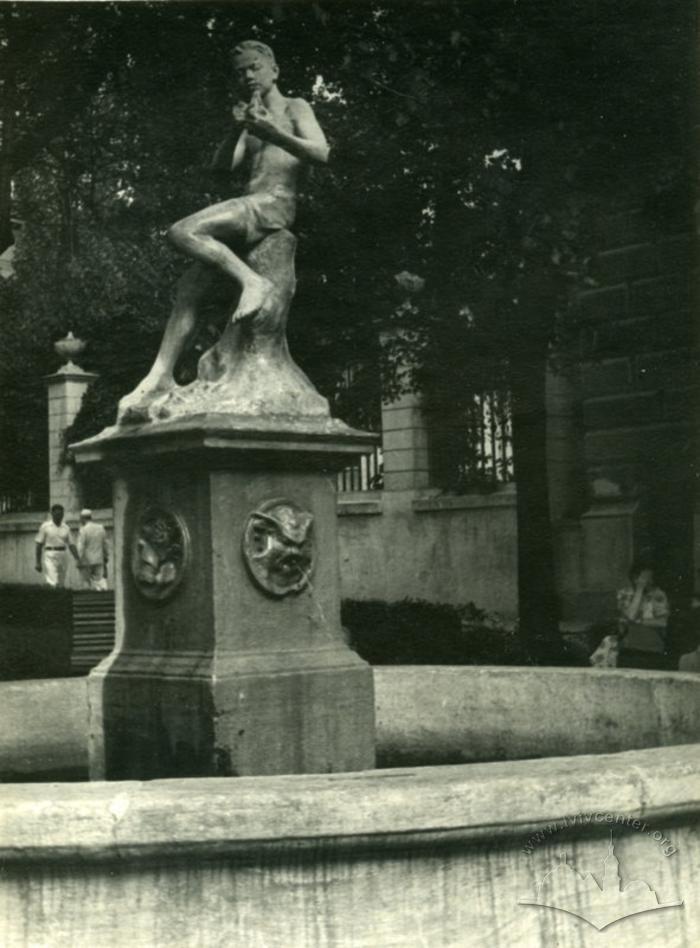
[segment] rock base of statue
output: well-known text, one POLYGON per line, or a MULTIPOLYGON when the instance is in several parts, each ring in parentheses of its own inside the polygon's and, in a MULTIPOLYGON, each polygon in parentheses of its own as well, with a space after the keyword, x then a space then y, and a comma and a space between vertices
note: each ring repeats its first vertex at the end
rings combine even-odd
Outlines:
POLYGON ((217 345, 201 359, 198 381, 154 398, 137 425, 138 412, 102 434, 72 447, 78 463, 100 462, 113 472, 117 633, 115 650, 89 676, 91 779, 144 779, 181 776, 282 774, 361 770, 374 766, 374 702, 372 669, 347 646, 340 621, 335 472, 372 448, 377 436, 353 430, 330 416, 327 404, 288 355, 284 329, 293 289, 293 237, 281 231, 264 240, 251 254, 248 261, 275 284, 267 303, 253 319, 228 325, 217 345))
MULTIPOLYGON (((329 405, 290 356, 286 336, 287 318, 295 288, 294 259, 296 240, 290 232, 282 229, 271 234, 252 249, 244 258, 249 266, 272 286, 256 315, 234 322, 229 315, 235 311, 235 298, 231 284, 224 280, 214 286, 220 296, 228 289, 229 293, 226 322, 219 340, 200 358, 197 379, 187 386, 175 385, 165 391, 158 391, 130 403, 126 398, 118 420, 122 425, 187 417, 202 413, 225 413, 247 418, 314 419, 327 422, 330 418, 329 405)), ((335 422, 338 430, 344 427, 335 422)))

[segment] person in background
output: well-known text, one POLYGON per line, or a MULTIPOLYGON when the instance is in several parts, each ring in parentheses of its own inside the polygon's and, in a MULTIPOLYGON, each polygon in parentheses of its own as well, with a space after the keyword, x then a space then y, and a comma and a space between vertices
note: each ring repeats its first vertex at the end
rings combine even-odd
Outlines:
POLYGON ((620 649, 620 665, 631 667, 659 667, 663 664, 662 657, 666 651, 666 633, 670 612, 668 600, 665 593, 655 584, 653 569, 648 560, 638 559, 633 562, 629 574, 630 583, 617 591, 617 603, 620 649))
POLYGON ((35 568, 37 572, 43 572, 48 585, 53 588, 64 588, 68 564, 68 551, 78 563, 78 552, 72 541, 71 530, 63 521, 64 509, 61 504, 54 504, 51 508, 51 518, 42 523, 35 538, 35 568))
POLYGON ((85 508, 80 513, 81 525, 78 536, 78 550, 79 564, 89 588, 98 591, 105 591, 107 587, 106 575, 109 556, 108 540, 103 525, 93 522, 91 509, 85 508))

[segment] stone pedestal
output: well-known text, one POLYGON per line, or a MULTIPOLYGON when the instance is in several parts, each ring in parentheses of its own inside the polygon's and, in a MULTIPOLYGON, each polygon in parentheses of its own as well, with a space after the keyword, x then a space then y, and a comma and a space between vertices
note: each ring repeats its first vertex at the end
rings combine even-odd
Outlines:
POLYGON ((283 430, 265 425, 264 420, 226 415, 201 416, 114 430, 73 447, 79 462, 100 460, 112 468, 114 479, 117 640, 115 651, 90 674, 90 767, 92 779, 145 779, 170 776, 282 774, 363 770, 374 766, 374 700, 371 668, 346 646, 340 622, 334 473, 354 455, 368 451, 374 437, 334 422, 290 422, 283 430))

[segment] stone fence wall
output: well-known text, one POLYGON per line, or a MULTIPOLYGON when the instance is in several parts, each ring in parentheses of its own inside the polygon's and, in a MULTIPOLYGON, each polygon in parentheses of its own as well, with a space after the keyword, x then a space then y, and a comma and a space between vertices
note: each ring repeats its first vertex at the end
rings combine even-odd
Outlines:
POLYGON ((512 490, 488 495, 439 496, 433 491, 386 491, 373 493, 341 494, 339 500, 339 549, 342 593, 345 598, 391 601, 413 598, 457 605, 474 602, 478 607, 513 617, 517 612, 517 544, 515 494, 512 490))
MULTIPOLYGON (((478 607, 513 617, 517 611, 515 494, 511 491, 487 495, 445 498, 426 490, 343 493, 338 498, 341 589, 344 598, 395 601, 411 598, 458 605, 473 601, 478 607)), ((34 568, 34 539, 42 513, 0 516, 0 582, 36 584, 44 581, 34 568)), ((94 511, 94 519, 104 524, 111 539, 111 510, 94 511)), ((71 563, 67 584, 72 588, 81 588, 82 580, 78 570, 71 563)), ((78 522, 69 516, 68 524, 77 531, 78 522)), ((110 569, 110 587, 114 577, 110 569)))

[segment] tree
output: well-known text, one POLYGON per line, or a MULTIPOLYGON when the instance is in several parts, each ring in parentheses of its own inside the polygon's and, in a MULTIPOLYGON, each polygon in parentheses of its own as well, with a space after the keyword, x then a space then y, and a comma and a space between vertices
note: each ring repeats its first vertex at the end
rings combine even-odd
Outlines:
POLYGON ((83 7, 79 10, 56 11, 40 5, 9 3, 0 8, 0 153, 0 252, 13 242, 10 221, 13 178, 19 170, 26 167, 86 109, 101 82, 120 58, 124 36, 118 7, 110 3, 83 7))
POLYGON ((431 223, 423 229, 417 272, 427 276, 427 293, 408 338, 423 338, 423 350, 417 384, 458 409, 479 388, 487 371, 511 390, 513 397, 514 455, 518 495, 519 606, 521 629, 540 658, 553 659, 559 647, 552 545, 546 478, 544 381, 546 365, 553 352, 566 358, 576 328, 570 304, 572 290, 588 278, 599 216, 635 186, 667 203, 676 190, 687 203, 690 155, 688 101, 692 9, 682 1, 652 12, 633 0, 602 17, 589 3, 499 3, 422 7, 420 20, 381 15, 376 38, 355 48, 355 68, 376 88, 412 95, 396 112, 395 122, 411 127, 427 162, 417 166, 431 223), (644 68, 653 57, 654 69, 644 68))
MULTIPOLYGON (((48 65, 23 86, 20 117, 46 116, 21 172, 12 167, 18 202, 27 223, 27 240, 18 253, 17 285, 3 295, 20 333, 38 327, 27 346, 38 366, 50 340, 70 327, 90 341, 86 366, 101 372, 71 436, 82 437, 112 421, 117 399, 141 378, 157 344, 176 273, 183 265, 163 244, 166 225, 218 197, 217 185, 201 172, 225 125, 229 102, 227 52, 242 35, 261 36, 278 51, 284 91, 312 98, 333 146, 331 168, 311 180, 299 224, 299 287, 290 325, 290 344, 303 367, 348 420, 367 423, 378 400, 379 374, 391 391, 399 382, 395 367, 407 354, 418 367, 411 380, 439 404, 447 398, 458 411, 476 391, 497 383, 513 393, 518 508, 521 628, 539 654, 551 658, 558 644, 544 452, 544 374, 552 352, 565 357, 577 332, 569 298, 588 274, 599 214, 633 183, 664 202, 684 176, 688 149, 686 115, 690 36, 688 3, 676 0, 652 10, 641 0, 628 0, 605 11, 585 0, 527 3, 510 0, 437 3, 214 6, 122 5, 90 20, 88 48, 71 78, 81 95, 60 123, 47 90, 77 27, 69 9, 44 17, 13 6, 12 37, 41 20, 48 65), (405 270, 422 276, 426 288, 412 308, 397 307, 394 276, 405 270), (350 391, 342 382, 348 364, 357 367, 350 391), (377 345, 382 332, 396 329, 391 347, 377 345), (94 55, 106 44, 110 51, 107 69, 94 55)), ((5 117, 2 154, 18 152, 21 137, 5 117)))

